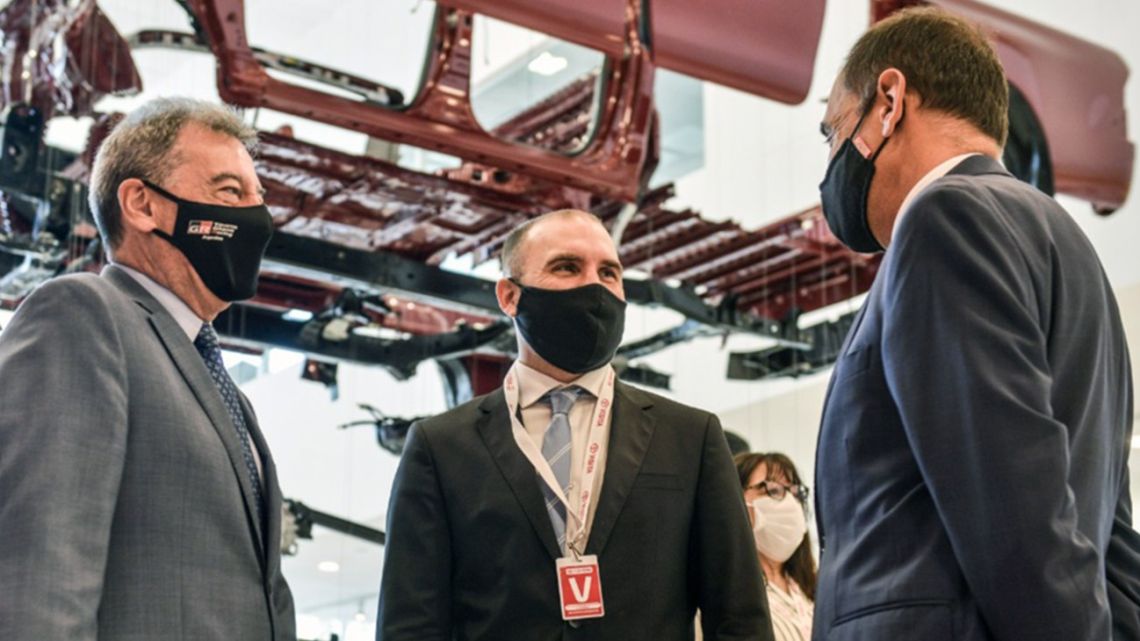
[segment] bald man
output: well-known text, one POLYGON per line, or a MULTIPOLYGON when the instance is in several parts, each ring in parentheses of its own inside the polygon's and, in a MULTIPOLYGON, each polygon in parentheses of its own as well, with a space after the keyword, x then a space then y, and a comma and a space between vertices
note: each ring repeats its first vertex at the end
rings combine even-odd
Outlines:
POLYGON ((687 641, 693 638, 694 611, 701 609, 704 638, 712 641, 773 639, 753 539, 725 437, 715 416, 620 383, 610 363, 623 335, 625 305, 621 264, 605 227, 591 214, 567 209, 547 214, 513 230, 503 248, 504 277, 497 283, 498 304, 515 323, 519 355, 500 389, 412 427, 392 492, 377 631, 378 641, 491 640, 687 641))

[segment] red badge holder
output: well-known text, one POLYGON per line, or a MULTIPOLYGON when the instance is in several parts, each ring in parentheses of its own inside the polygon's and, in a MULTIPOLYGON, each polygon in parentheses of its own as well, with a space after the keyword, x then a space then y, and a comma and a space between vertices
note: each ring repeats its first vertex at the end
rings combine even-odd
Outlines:
POLYGON ((572 558, 559 558, 556 563, 563 619, 568 621, 604 617, 604 611, 598 562, 596 555, 585 555, 576 560, 572 558))

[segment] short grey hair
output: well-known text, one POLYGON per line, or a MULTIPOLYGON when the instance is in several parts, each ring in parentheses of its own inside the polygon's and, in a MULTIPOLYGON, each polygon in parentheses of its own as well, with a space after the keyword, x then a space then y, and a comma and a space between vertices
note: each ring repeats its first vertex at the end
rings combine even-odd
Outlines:
POLYGON ((240 141, 252 155, 256 151, 257 131, 243 121, 239 113, 230 107, 187 97, 159 97, 151 100, 127 115, 112 131, 100 147, 93 163, 89 193, 89 204, 106 249, 116 249, 122 241, 121 207, 118 201, 118 188, 124 180, 137 177, 160 185, 180 161, 173 147, 176 138, 186 124, 193 122, 240 141))
POLYGON ((527 236, 534 227, 549 219, 577 217, 596 222, 604 228, 604 224, 599 217, 590 212, 574 209, 562 209, 549 212, 527 221, 514 228, 505 239, 500 255, 501 269, 506 278, 518 278, 522 269, 524 253, 522 250, 527 236))

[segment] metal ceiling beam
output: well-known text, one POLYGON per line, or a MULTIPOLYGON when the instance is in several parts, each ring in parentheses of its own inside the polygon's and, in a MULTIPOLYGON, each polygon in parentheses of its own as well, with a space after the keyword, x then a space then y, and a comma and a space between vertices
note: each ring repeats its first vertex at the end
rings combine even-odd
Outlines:
MULTIPOLYGON (((338 285, 398 296, 438 306, 458 308, 476 313, 501 314, 494 292, 495 282, 448 271, 390 253, 362 251, 315 239, 278 232, 272 238, 265 257, 266 267, 308 278, 320 278, 338 285)), ((706 303, 692 290, 668 286, 660 281, 626 279, 624 285, 627 301, 634 304, 665 307, 706 325, 730 331, 749 333, 775 339, 786 345, 805 349, 804 343, 786 340, 780 323, 706 303)))

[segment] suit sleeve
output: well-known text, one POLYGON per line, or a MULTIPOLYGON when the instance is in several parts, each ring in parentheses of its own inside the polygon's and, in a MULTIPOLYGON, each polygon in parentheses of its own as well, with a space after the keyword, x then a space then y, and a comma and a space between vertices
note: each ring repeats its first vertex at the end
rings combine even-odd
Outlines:
POLYGON ((766 595, 762 587, 760 567, 736 471, 722 430, 716 416, 710 416, 705 431, 696 501, 693 543, 696 567, 699 574, 698 604, 701 614, 701 625, 705 641, 772 641, 773 635, 766 595))
POLYGON ((94 291, 79 283, 51 281, 25 300, 9 325, 0 334, 0 542, 0 639, 46 639, 95 640, 112 520, 126 452, 128 417, 124 354, 110 314, 94 291))
POLYGON ((449 641, 452 637, 451 614, 451 552, 450 535, 440 483, 428 438, 420 424, 414 424, 410 430, 395 478, 390 501, 377 626, 377 641, 449 641))
POLYGON ((1019 251, 1015 236, 975 193, 949 186, 930 191, 897 230, 892 262, 885 273, 883 359, 886 378, 912 450, 973 596, 995 640, 1110 638, 1104 579, 1097 550, 1077 528, 1077 514, 1069 478, 1068 428, 1052 415, 1050 400, 1051 377, 1040 310, 1026 257, 1019 251))
POLYGON ((1106 574, 1108 598, 1113 622, 1113 639, 1119 640, 1140 639, 1140 534, 1133 527, 1128 466, 1125 462, 1120 494, 1110 539, 1106 554, 1106 574))

